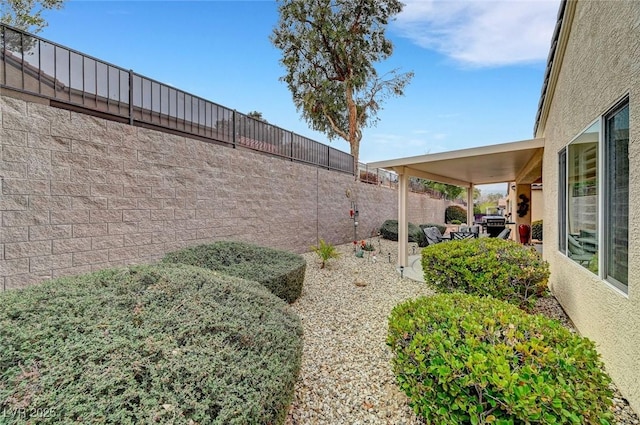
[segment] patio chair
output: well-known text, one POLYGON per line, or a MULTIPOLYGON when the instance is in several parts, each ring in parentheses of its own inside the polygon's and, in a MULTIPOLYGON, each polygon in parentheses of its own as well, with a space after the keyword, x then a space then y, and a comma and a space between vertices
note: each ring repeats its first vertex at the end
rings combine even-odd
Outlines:
POLYGON ((594 256, 594 254, 586 251, 580 243, 580 242, 570 235, 568 235, 568 242, 567 246, 568 250, 568 256, 575 261, 584 266, 588 267, 590 263, 594 256))
POLYGON ((496 237, 496 238, 503 239, 509 239, 510 234, 511 230, 510 228, 504 228, 496 237))
POLYGON ((465 232, 450 232, 451 241, 452 240, 458 240, 473 239, 478 237, 478 233, 476 233, 467 231, 465 232))
POLYGON ((425 234, 428 245, 428 246, 436 244, 442 242, 443 240, 447 240, 447 238, 446 238, 442 235, 437 227, 428 227, 423 229, 424 234, 425 234))

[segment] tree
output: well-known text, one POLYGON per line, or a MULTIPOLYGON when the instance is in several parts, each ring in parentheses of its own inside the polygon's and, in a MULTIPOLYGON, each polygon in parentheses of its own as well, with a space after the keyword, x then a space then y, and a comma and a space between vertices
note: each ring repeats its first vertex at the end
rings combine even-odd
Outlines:
POLYGON ((260 121, 267 123, 268 121, 265 119, 264 118, 262 112, 257 111, 253 110, 248 113, 247 116, 257 120, 260 121))
POLYGON ((23 30, 36 33, 42 30, 47 24, 45 20, 42 16, 42 11, 50 9, 61 9, 65 0, 0 0, 0 22, 10 25, 23 30))
POLYGON ((348 142, 357 168, 362 128, 376 123, 381 101, 391 96, 401 96, 405 87, 413 76, 412 72, 399 74, 397 68, 379 77, 374 64, 391 56, 393 49, 392 43, 385 37, 385 28, 389 21, 402 10, 403 4, 397 0, 279 0, 280 20, 271 37, 272 43, 283 52, 281 62, 287 72, 280 80, 285 82, 291 91, 294 103, 304 118, 313 128, 326 134, 330 140, 340 136, 348 142))

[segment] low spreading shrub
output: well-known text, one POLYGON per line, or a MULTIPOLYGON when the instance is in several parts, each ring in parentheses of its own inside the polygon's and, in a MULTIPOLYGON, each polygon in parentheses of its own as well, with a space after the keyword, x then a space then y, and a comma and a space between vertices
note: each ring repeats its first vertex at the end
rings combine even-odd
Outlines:
POLYGON ((531 231, 532 233, 530 238, 535 239, 541 241, 543 240, 543 220, 537 220, 532 223, 531 231))
POLYGON ((166 263, 182 263, 202 267, 240 278, 257 281, 279 297, 290 303, 294 302, 301 294, 306 268, 306 262, 302 256, 288 252, 241 242, 222 241, 214 243, 192 247, 166 254, 162 261, 166 263))
POLYGON ((467 211, 460 206, 456 205, 449 205, 445 210, 445 223, 452 223, 453 220, 458 220, 462 223, 467 222, 467 211))
POLYGON ((3 424, 44 424, 79 423, 146 424, 150 423, 211 424, 283 423, 292 397, 301 359, 302 329, 298 317, 285 302, 276 297, 259 284, 191 266, 155 265, 105 270, 92 274, 59 279, 22 290, 0 293, 0 411, 3 424))
POLYGON ((603 370, 593 343, 587 339, 571 333, 558 322, 539 315, 530 315, 507 303, 490 298, 481 298, 464 294, 448 294, 408 301, 394 308, 389 320, 389 332, 387 342, 394 352, 393 366, 400 388, 408 395, 413 410, 431 424, 610 424, 613 419, 609 407, 611 403, 610 379, 603 370))
POLYGON ((430 246, 422 251, 422 265, 425 281, 440 292, 448 292, 459 291, 479 295, 489 295, 517 305, 525 309, 531 307, 537 297, 546 292, 549 273, 548 263, 540 258, 535 250, 512 241, 495 238, 480 238, 446 242, 430 246))
MULTIPOLYGON (((381 225, 380 232, 381 236, 385 239, 394 241, 398 241, 398 220, 387 220, 381 225)), ((424 247, 428 245, 426 238, 422 229, 418 226, 412 223, 408 223, 408 242, 412 242, 417 243, 420 247, 424 247)))
POLYGON ((421 224, 418 226, 422 229, 424 229, 430 227, 437 227, 441 234, 443 234, 445 233, 447 229, 446 225, 432 223, 429 223, 425 224, 421 224))

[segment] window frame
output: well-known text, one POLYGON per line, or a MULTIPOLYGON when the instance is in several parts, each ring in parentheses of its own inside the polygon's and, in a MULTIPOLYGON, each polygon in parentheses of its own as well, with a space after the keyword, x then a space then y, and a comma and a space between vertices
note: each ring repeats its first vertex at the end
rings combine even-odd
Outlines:
MULTIPOLYGON (((602 159, 603 166, 601 170, 602 174, 602 192, 601 201, 602 205, 601 212, 602 217, 601 239, 606 250, 605 254, 600 255, 600 277, 608 283, 626 295, 628 292, 628 270, 627 273, 627 283, 621 282, 617 279, 609 274, 609 251, 611 244, 611 235, 609 234, 610 222, 610 212, 608 208, 603 207, 610 199, 610 182, 608 178, 608 166, 609 142, 608 121, 625 108, 629 108, 630 103, 628 93, 605 113, 602 117, 602 159)), ((629 230, 629 223, 627 220, 627 233, 629 230)), ((627 250, 629 239, 628 234, 627 237, 627 250)), ((627 252, 627 268, 629 258, 627 252)), ((629 177, 627 174, 628 184, 630 184, 629 177)), ((626 212, 628 217, 629 211, 626 212)), ((629 209, 629 204, 626 208, 629 209)))
POLYGON ((598 134, 597 163, 597 221, 598 253, 597 257, 598 265, 597 273, 585 268, 590 273, 596 276, 623 295, 628 297, 628 274, 626 285, 609 275, 609 267, 607 263, 610 245, 609 224, 609 212, 605 204, 609 198, 608 159, 607 155, 608 133, 608 121, 618 113, 630 105, 629 94, 627 93, 614 103, 614 105, 586 126, 574 137, 558 151, 558 218, 557 222, 558 238, 557 248, 559 252, 572 261, 568 253, 569 215, 569 184, 570 146, 594 124, 599 123, 600 127, 598 134))

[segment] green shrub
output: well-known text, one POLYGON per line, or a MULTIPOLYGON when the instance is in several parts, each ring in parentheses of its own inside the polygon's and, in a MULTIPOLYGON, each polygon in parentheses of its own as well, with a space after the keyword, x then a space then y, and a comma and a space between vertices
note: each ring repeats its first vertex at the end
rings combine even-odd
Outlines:
POLYGON ((536 239, 540 241, 544 240, 543 239, 543 220, 537 220, 532 223, 531 231, 532 233, 531 235, 532 239, 536 239))
MULTIPOLYGON (((381 236, 385 239, 394 241, 398 241, 398 220, 386 220, 380 228, 380 232, 381 236)), ((426 238, 422 229, 418 226, 412 223, 408 223, 408 242, 412 242, 417 243, 420 247, 424 247, 428 245, 426 238)))
POLYGON ((453 220, 452 219, 451 224, 455 225, 459 225, 463 223, 462 222, 461 220, 453 220))
POLYGON ((196 246, 166 254, 162 261, 166 263, 182 263, 202 267, 240 278, 257 281, 279 297, 290 303, 294 302, 301 294, 306 268, 306 262, 302 256, 288 252, 241 242, 222 241, 217 243, 196 246))
POLYGON ((536 298, 546 292, 549 273, 548 263, 540 258, 533 248, 523 246, 513 241, 494 238, 481 238, 468 240, 452 241, 430 246, 422 251, 422 264, 425 281, 441 292, 459 291, 479 295, 489 295, 517 305, 526 309, 534 303, 536 298))
POLYGON ((283 302, 259 284, 191 266, 156 265, 104 270, 93 274, 59 279, 25 289, 0 294, 0 406, 3 424, 105 423, 110 424, 188 423, 213 424, 283 423, 292 397, 301 359, 302 329, 297 315, 283 302), (25 414, 10 415, 14 410, 25 414))
POLYGON ((430 424, 612 424, 610 380, 603 369, 594 345, 590 340, 571 333, 558 322, 539 315, 530 315, 509 304, 490 298, 480 298, 464 294, 448 294, 408 301, 394 308, 389 321, 389 332, 387 342, 394 352, 393 367, 400 387, 409 397, 412 408, 430 424))
POLYGON ((462 223, 467 222, 467 211, 460 206, 456 205, 451 205, 446 208, 445 213, 445 223, 450 223, 454 220, 458 220, 462 223))
POLYGON ((428 223, 426 224, 421 224, 418 226, 422 229, 428 228, 431 227, 437 227, 441 234, 443 234, 446 232, 447 228, 447 226, 445 225, 432 223, 428 223))

